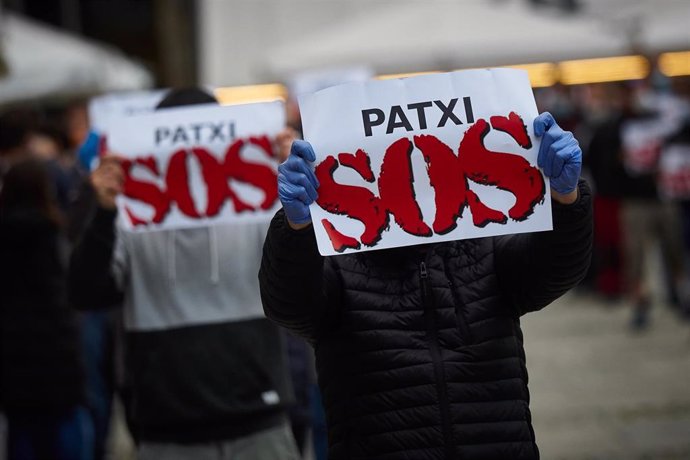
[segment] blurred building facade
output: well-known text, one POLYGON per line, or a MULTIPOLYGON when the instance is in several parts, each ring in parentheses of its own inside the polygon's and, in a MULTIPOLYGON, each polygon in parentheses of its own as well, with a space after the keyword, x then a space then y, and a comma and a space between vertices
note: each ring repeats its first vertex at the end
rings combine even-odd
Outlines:
POLYGON ((121 0, 115 1, 101 0, 0 0, 0 7, 4 9, 86 38, 111 45, 144 64, 155 75, 155 84, 159 86, 180 86, 191 85, 196 82, 196 2, 192 0, 121 0))
POLYGON ((429 0, 378 1, 355 0, 198 0, 199 79, 201 83, 213 85, 242 85, 286 80, 294 72, 340 66, 370 66, 376 74, 403 73, 426 71, 448 71, 465 68, 523 64, 637 54, 653 55, 664 51, 690 50, 690 29, 686 26, 690 13, 690 3, 684 0, 429 0))
MULTIPOLYGON (((0 7, 84 37, 111 45, 144 64, 153 73, 155 86, 164 87, 200 84, 216 87, 286 82, 299 72, 338 68, 366 67, 376 74, 391 74, 427 71, 450 71, 464 68, 547 63, 578 59, 631 55, 655 56, 666 51, 690 50, 690 2, 683 0, 380 0, 147 0, 53 0, 0 0, 0 7)), ((0 58, 0 75, 4 63, 0 58)))

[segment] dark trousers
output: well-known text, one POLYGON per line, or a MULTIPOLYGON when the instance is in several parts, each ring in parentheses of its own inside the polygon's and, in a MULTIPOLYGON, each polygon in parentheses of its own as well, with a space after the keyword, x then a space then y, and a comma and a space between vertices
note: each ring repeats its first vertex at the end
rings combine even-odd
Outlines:
POLYGON ((8 460, 92 460, 94 452, 93 441, 93 428, 89 413, 85 408, 78 408, 61 415, 51 414, 21 413, 13 413, 7 414, 8 422, 8 460))
POLYGON ((94 428, 94 440, 95 460, 101 460, 105 458, 106 442, 110 427, 111 411, 114 391, 113 362, 113 327, 110 311, 85 312, 82 316, 81 327, 82 351, 84 359, 86 374, 87 401, 94 428))

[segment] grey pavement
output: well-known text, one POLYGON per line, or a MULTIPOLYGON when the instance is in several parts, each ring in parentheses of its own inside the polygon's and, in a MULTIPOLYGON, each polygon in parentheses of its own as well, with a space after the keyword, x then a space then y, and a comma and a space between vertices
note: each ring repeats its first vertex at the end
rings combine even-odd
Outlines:
POLYGON ((690 460, 690 323, 681 323, 670 309, 659 300, 654 304, 650 328, 645 332, 633 333, 628 330, 630 311, 626 303, 607 304, 590 295, 579 295, 570 293, 540 312, 529 314, 523 319, 530 384, 532 415, 538 444, 544 460, 690 460))

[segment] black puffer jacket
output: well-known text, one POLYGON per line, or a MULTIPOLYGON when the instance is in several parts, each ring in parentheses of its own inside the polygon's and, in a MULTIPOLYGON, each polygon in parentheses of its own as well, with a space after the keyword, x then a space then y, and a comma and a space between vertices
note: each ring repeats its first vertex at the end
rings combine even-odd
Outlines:
POLYGON ((554 231, 468 240, 417 247, 324 258, 318 254, 312 229, 297 231, 290 229, 281 210, 274 219, 265 243, 260 279, 265 312, 273 320, 310 340, 315 346, 318 374, 327 415, 331 459, 424 460, 430 459, 517 460, 539 458, 531 423, 523 341, 519 319, 522 314, 542 308, 574 286, 584 275, 589 263, 592 239, 591 201, 588 187, 581 181, 578 202, 567 206, 553 204, 554 231))

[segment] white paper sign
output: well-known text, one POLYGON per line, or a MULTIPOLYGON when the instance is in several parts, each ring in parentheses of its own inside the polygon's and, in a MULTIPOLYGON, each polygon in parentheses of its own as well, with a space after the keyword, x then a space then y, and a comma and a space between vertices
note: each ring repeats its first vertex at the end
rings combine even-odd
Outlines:
POLYGON ((686 144, 675 143, 667 146, 661 152, 659 164, 659 173, 658 182, 661 195, 665 198, 686 200, 690 199, 690 145, 686 144))
POLYGON ((635 175, 651 174, 656 170, 663 140, 665 136, 672 132, 665 124, 663 119, 654 116, 655 118, 630 120, 624 123, 621 127, 621 137, 624 165, 629 173, 635 175))
POLYGON ((633 175, 655 174, 659 165, 662 146, 666 139, 680 128, 688 111, 688 105, 684 100, 672 96, 660 95, 652 95, 646 99, 646 108, 652 112, 647 116, 625 121, 621 127, 621 136, 624 164, 628 172, 633 175))
POLYGON ((550 230, 552 226, 549 183, 536 165, 539 142, 533 134, 533 120, 538 114, 528 77, 524 71, 508 69, 485 69, 421 76, 413 78, 348 84, 327 89, 299 98, 305 137, 316 151, 315 172, 320 183, 318 200, 310 209, 320 253, 329 255, 504 234, 550 230))
POLYGON ((343 68, 327 68, 319 70, 313 70, 300 72, 293 76, 288 83, 289 91, 291 95, 296 96, 312 93, 325 88, 351 82, 363 82, 373 78, 374 72, 369 67, 345 67, 343 68))
POLYGON ((88 110, 91 129, 102 135, 107 135, 109 127, 112 121, 125 116, 129 116, 152 112, 158 103, 162 100, 165 95, 167 90, 145 90, 141 91, 119 92, 107 94, 93 98, 89 102, 88 110))
POLYGON ((125 228, 132 230, 153 230, 205 226, 219 223, 270 219, 279 207, 277 188, 277 163, 272 140, 285 127, 285 114, 282 102, 230 106, 206 105, 162 110, 147 114, 119 118, 111 124, 108 143, 111 151, 127 159, 123 164, 126 176, 123 195, 118 204, 125 228))
POLYGON ((105 154, 108 150, 107 143, 109 128, 114 121, 120 118, 133 115, 152 112, 165 95, 166 90, 143 90, 141 91, 133 91, 117 92, 106 94, 92 98, 89 102, 88 109, 90 129, 97 138, 94 144, 79 153, 81 163, 91 171, 97 167, 101 155, 105 154))

